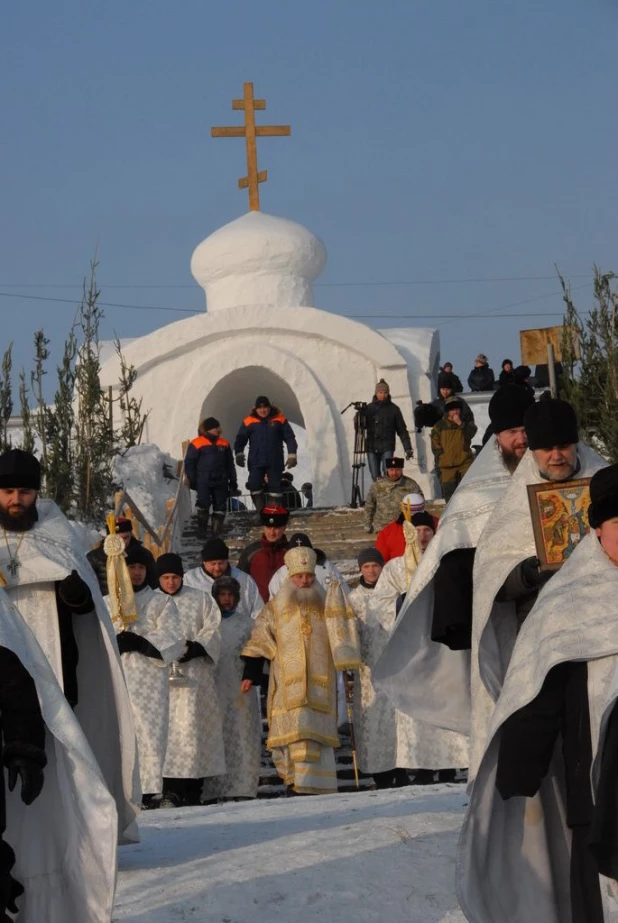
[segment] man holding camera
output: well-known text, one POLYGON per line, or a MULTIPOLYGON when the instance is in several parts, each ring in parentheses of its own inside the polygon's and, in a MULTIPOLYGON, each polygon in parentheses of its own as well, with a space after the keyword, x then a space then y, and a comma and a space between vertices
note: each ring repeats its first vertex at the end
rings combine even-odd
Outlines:
POLYGON ((363 411, 366 428, 366 448, 368 465, 371 476, 374 481, 386 473, 386 460, 394 457, 397 435, 402 443, 406 459, 414 457, 410 437, 399 406, 393 403, 391 399, 389 386, 382 378, 376 386, 374 398, 363 411))

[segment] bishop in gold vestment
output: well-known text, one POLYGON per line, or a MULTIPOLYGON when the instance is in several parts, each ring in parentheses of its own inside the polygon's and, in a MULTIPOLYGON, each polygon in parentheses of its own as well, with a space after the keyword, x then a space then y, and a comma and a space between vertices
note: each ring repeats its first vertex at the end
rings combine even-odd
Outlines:
POLYGON ((296 547, 287 552, 284 559, 290 576, 278 593, 264 608, 257 618, 250 637, 242 652, 246 664, 241 689, 246 694, 259 679, 263 658, 271 661, 267 710, 269 727, 268 745, 279 775, 296 793, 319 794, 334 792, 337 788, 334 753, 340 742, 337 732, 337 693, 336 670, 357 670, 360 663, 359 643, 354 613, 346 599, 339 581, 331 579, 326 592, 315 581, 316 555, 312 548, 296 547))

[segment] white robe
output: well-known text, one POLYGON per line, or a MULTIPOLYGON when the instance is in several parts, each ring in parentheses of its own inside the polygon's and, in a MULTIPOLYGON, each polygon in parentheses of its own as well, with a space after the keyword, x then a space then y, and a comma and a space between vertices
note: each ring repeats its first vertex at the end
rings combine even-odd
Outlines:
MULTIPOLYGON (((259 592, 257 584, 252 577, 236 567, 230 566, 230 571, 228 575, 239 581, 241 593, 241 600, 245 609, 250 613, 251 617, 255 619, 263 607, 264 603, 259 592)), ((211 596, 214 579, 208 575, 201 565, 186 572, 184 576, 184 586, 201 590, 211 596)))
POLYGON ((220 706, 222 712, 226 768, 226 775, 205 780, 203 795, 205 801, 221 798, 256 798, 258 789, 261 763, 261 716, 257 691, 253 690, 243 695, 240 690, 244 665, 240 655, 251 634, 255 622, 241 602, 236 611, 231 615, 221 620, 221 652, 216 671, 216 680, 220 706))
POLYGON ((384 567, 374 590, 367 595, 364 607, 358 610, 362 664, 357 683, 361 690, 360 703, 355 693, 355 708, 361 732, 356 737, 360 769, 369 772, 379 772, 394 768, 436 769, 466 767, 468 763, 468 742, 465 736, 452 731, 438 728, 410 716, 395 707, 383 691, 376 691, 371 675, 371 670, 391 635, 394 627, 397 598, 407 590, 408 584, 404 556, 391 559, 384 567))
POLYGON ((442 515, 436 534, 429 544, 414 575, 390 639, 374 670, 374 683, 388 695, 396 706, 409 715, 439 727, 468 735, 470 728, 470 651, 452 651, 431 638, 434 599, 433 580, 443 557, 454 550, 475 548, 492 512, 508 486, 510 475, 503 462, 496 439, 492 437, 466 473, 442 515))
POLYGON ((118 819, 115 802, 107 787, 96 759, 36 639, 9 602, 5 593, 0 590, 0 644, 14 652, 35 682, 42 714, 46 727, 46 753, 48 761, 44 771, 44 784, 40 796, 28 807, 20 799, 20 781, 13 792, 6 791, 7 828, 4 837, 15 852, 16 863, 11 874, 25 887, 25 893, 17 900, 19 923, 109 923, 112 913, 116 875, 116 854, 118 819))
MULTIPOLYGON (((471 674, 472 717, 470 781, 474 776, 487 742, 487 733, 494 707, 500 693, 517 634, 516 606, 514 602, 497 602, 495 598, 511 571, 526 558, 537 555, 527 491, 527 485, 543 482, 533 454, 529 449, 519 465, 502 500, 497 506, 478 543, 474 566, 474 591, 471 674)), ((578 443, 580 469, 574 477, 587 478, 608 463, 584 443, 578 443)))
POLYGON ((73 617, 74 634, 79 653, 77 676, 79 700, 75 712, 118 808, 119 834, 121 841, 135 841, 138 837, 135 819, 140 798, 136 743, 131 710, 109 614, 101 595, 97 579, 75 532, 56 504, 52 500, 37 499, 39 519, 31 530, 25 533, 6 533, 14 557, 17 542, 21 541, 17 557, 21 564, 15 577, 8 570, 9 557, 5 541, 0 540, 0 570, 8 581, 7 593, 38 640, 61 686, 62 670, 59 626, 56 614, 55 584, 76 570, 91 589, 96 611, 73 617))
MULTIPOLYGON (((551 668, 568 661, 588 661, 588 691, 593 758, 592 779, 594 793, 599 767, 595 763, 611 709, 618 698, 618 619, 609 616, 618 594, 618 568, 610 562, 593 533, 583 541, 543 590, 519 632, 501 693, 489 725, 486 747, 472 791, 459 845, 457 868, 458 897, 467 919, 473 923, 493 923, 503 920, 513 923, 571 923, 569 887, 570 833, 566 825, 564 784, 557 760, 534 798, 514 796, 504 802, 495 786, 501 728, 509 716, 536 699, 551 668)), ((607 905, 607 879, 601 879, 602 898, 607 905)), ((606 905, 606 920, 617 918, 609 915, 606 905)))
MULTIPOLYGON (((215 673, 221 650, 220 611, 213 598, 198 590, 183 586, 173 598, 178 614, 178 633, 183 640, 196 641, 206 650, 208 658, 200 657, 178 665, 185 678, 193 681, 193 686, 169 685, 169 725, 166 754, 163 772, 164 777, 196 779, 219 775, 225 772, 225 762, 221 713, 215 681, 215 673)), ((154 594, 166 596, 158 590, 154 594)))
MULTIPOLYGON (((167 746, 169 720, 169 672, 166 666, 181 656, 186 647, 180 631, 179 619, 173 598, 157 592, 147 586, 135 594, 138 619, 125 628, 147 639, 162 655, 162 661, 134 651, 123 654, 121 659, 132 708, 138 747, 140 776, 142 791, 146 794, 162 792, 163 768, 167 746)), ((119 623, 115 627, 118 634, 126 629, 119 623)))

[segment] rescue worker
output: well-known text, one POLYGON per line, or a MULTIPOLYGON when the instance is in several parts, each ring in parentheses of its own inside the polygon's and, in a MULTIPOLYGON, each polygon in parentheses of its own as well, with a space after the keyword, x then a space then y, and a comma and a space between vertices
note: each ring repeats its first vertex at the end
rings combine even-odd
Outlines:
POLYGON ((212 506, 212 536, 218 536, 222 530, 229 498, 237 491, 237 482, 235 465, 230 444, 221 437, 221 427, 219 421, 212 417, 207 417, 200 425, 197 437, 189 444, 184 462, 185 471, 191 489, 197 491, 197 508, 198 530, 202 538, 206 538, 210 511, 212 506))
POLYGON ((267 502, 274 506, 282 503, 283 492, 281 478, 284 468, 294 468, 297 463, 297 442, 290 424, 278 408, 272 405, 267 396, 258 396, 254 406, 239 428, 234 445, 236 465, 243 468, 246 463, 244 449, 249 443, 248 470, 248 487, 256 509, 259 513, 267 502), (287 460, 284 466, 284 443, 288 453, 287 460), (267 481, 267 496, 265 496, 265 477, 267 481))

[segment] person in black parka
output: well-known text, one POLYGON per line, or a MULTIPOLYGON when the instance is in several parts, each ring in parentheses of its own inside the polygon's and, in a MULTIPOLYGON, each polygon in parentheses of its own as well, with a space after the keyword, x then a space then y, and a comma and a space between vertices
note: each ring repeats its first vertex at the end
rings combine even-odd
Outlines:
POLYGON ((394 456, 397 435, 403 446, 406 459, 411 459, 413 455, 410 437, 399 406, 392 401, 388 384, 382 379, 377 384, 372 402, 367 405, 364 412, 364 418, 366 426, 366 448, 368 464, 371 476, 374 481, 385 474, 385 461, 394 456))
POLYGON ((184 462, 185 473, 189 481, 190 488, 197 492, 197 510, 198 528, 202 537, 206 538, 210 510, 212 506, 212 535, 217 536, 221 533, 227 509, 228 501, 238 488, 235 464, 230 444, 221 435, 221 427, 219 421, 213 417, 208 417, 200 424, 198 436, 192 440, 187 449, 184 462))

